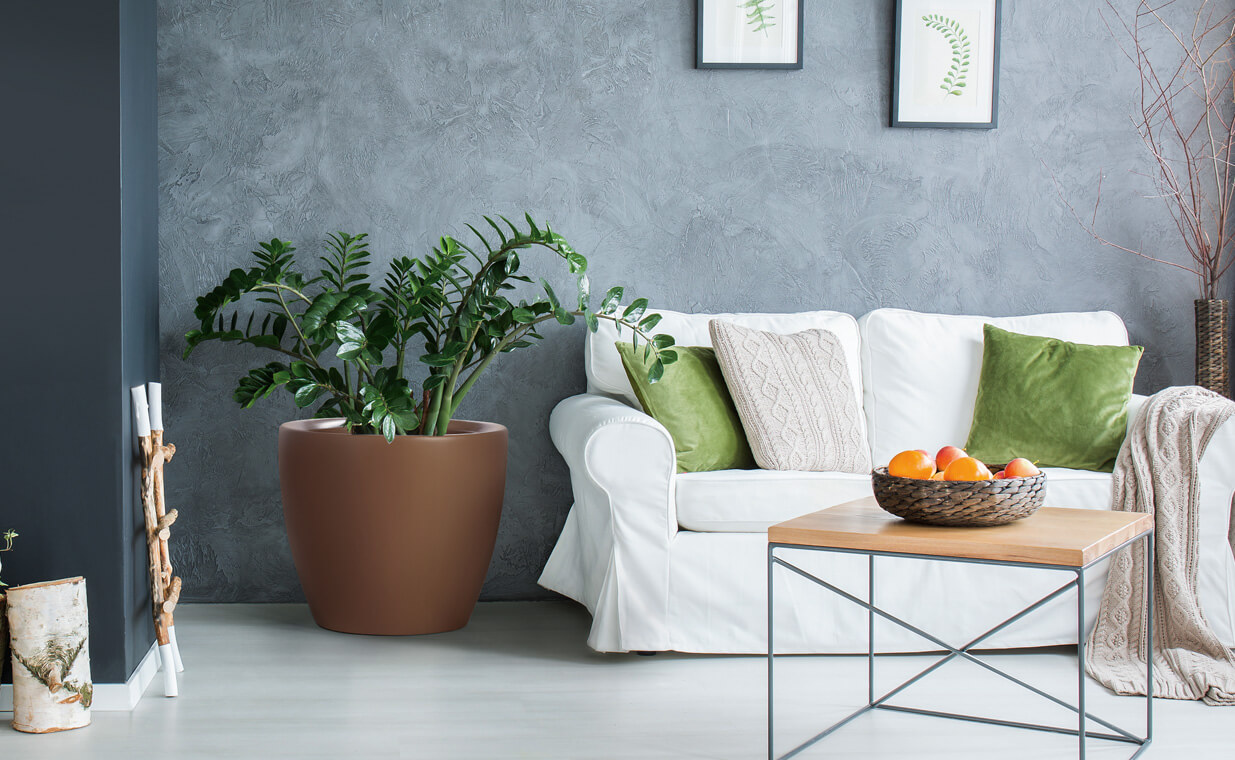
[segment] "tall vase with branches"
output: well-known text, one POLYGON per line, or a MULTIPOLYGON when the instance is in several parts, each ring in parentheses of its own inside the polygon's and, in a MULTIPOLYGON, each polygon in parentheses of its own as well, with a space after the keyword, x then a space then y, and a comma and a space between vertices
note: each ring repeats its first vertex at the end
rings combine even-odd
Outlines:
POLYGON ((1131 122, 1153 161, 1148 175, 1182 239, 1184 255, 1144 250, 1119 243, 1098 231, 1097 216, 1103 181, 1099 178, 1092 218, 1084 220, 1070 203, 1066 205, 1078 222, 1100 243, 1195 276, 1198 288, 1196 303, 1197 384, 1229 396, 1229 319, 1221 285, 1235 258, 1231 253, 1235 235, 1232 217, 1235 189, 1231 172, 1235 149, 1235 66, 1231 55, 1235 32, 1235 10, 1219 8, 1210 0, 1193 0, 1195 7, 1188 13, 1179 0, 1138 0, 1132 12, 1122 12, 1109 0, 1101 17, 1139 76, 1139 96, 1131 122))

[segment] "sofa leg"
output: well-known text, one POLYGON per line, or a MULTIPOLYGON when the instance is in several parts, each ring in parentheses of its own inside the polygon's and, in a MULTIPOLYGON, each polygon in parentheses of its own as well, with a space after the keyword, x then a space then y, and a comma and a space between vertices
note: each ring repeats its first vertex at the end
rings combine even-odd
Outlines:
POLYGON ((649 657, 655 656, 659 652, 653 651, 649 651, 637 650, 632 652, 638 656, 649 657))

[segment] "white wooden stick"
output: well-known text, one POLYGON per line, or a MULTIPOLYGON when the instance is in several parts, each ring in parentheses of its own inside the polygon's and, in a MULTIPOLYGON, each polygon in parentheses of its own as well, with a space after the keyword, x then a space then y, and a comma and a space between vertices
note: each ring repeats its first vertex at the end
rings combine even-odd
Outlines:
POLYGON ((145 386, 136 386, 131 389, 132 403, 138 437, 143 438, 149 436, 151 432, 148 404, 145 386))
POLYGON ((163 672, 164 692, 165 697, 178 697, 178 689, 176 671, 173 652, 170 644, 163 644, 158 647, 162 672, 163 672))
POLYGON ((164 426, 162 410, 162 404, 161 383, 155 382, 151 382, 147 384, 150 430, 164 430, 164 426))
POLYGON ((174 660, 175 668, 177 672, 184 672, 184 667, 180 652, 176 635, 175 626, 168 627, 169 643, 171 647, 174 660))

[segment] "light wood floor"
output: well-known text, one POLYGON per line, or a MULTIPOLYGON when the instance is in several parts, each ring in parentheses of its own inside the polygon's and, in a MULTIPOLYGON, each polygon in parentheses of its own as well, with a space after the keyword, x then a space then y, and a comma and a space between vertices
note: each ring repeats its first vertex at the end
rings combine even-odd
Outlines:
MULTIPOLYGON (((341 635, 315 628, 305 607, 293 605, 182 606, 176 614, 186 667, 179 699, 161 698, 158 678, 134 713, 96 713, 91 728, 40 737, 0 729, 0 758, 28 760, 259 758, 758 758, 766 755, 765 659, 756 657, 598 655, 586 647, 587 614, 567 603, 482 603, 464 631, 428 637, 384 638, 341 635)), ((1031 759, 1076 757, 1073 737, 879 712, 861 718, 799 757, 1031 759)), ((779 746, 785 749, 865 701, 865 657, 795 657, 778 660, 778 715, 786 724, 779 746)), ((903 703, 1026 721, 1071 724, 1069 714, 966 663, 953 663, 905 693, 903 703)), ((1158 700, 1154 741, 1147 758, 1235 758, 1235 709, 1158 700)), ((1074 660, 1060 651, 994 655, 995 664, 1067 699, 1075 696, 1074 660)), ((1090 710, 1139 733, 1143 701, 1112 697, 1090 682, 1090 710)), ((881 657, 879 682, 887 687, 934 662, 926 656, 881 657)), ((1090 758, 1127 758, 1131 745, 1091 740, 1090 758)))

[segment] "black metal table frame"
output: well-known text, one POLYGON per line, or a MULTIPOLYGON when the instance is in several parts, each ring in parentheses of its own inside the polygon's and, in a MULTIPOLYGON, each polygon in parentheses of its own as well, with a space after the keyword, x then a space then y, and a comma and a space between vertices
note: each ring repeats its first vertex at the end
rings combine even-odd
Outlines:
POLYGON ((768 543, 768 596, 767 618, 768 636, 768 759, 776 760, 774 749, 774 568, 779 565, 867 610, 868 644, 868 700, 867 704, 784 754, 780 760, 795 756, 865 713, 877 709, 1078 736, 1080 759, 1086 758, 1086 737, 1136 744, 1138 748, 1128 760, 1136 760, 1152 742, 1153 704, 1153 656, 1147 657, 1146 731, 1143 738, 1085 711, 1085 614, 1084 583, 1085 571, 1116 552, 1141 540, 1145 541, 1147 563, 1145 577, 1148 642, 1153 642, 1153 617, 1154 533, 1152 529, 1123 543, 1083 566, 1075 566, 825 547, 780 543, 768 543), (875 557, 885 557, 979 564, 1060 571, 1075 574, 1072 580, 958 648, 875 606, 875 557), (972 649, 996 633, 1029 615, 1073 588, 1077 589, 1077 650, 1078 666, 1077 705, 1073 705, 993 666, 971 653, 972 649), (892 704, 888 700, 959 656, 1077 714, 1078 724, 1076 729, 929 710, 892 704), (875 658, 874 619, 876 615, 918 635, 948 652, 939 661, 877 698, 874 693, 875 658), (863 600, 815 576, 775 555, 777 549, 865 555, 868 559, 867 601, 863 600), (1115 733, 1094 732, 1086 729, 1087 719, 1115 733))

